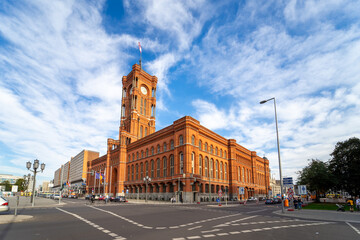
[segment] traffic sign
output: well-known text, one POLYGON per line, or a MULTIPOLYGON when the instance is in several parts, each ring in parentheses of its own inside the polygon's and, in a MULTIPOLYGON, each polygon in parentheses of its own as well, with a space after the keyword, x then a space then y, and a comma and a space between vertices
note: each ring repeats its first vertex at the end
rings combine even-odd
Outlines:
POLYGON ((244 187, 239 187, 239 194, 244 194, 244 187))
POLYGON ((222 195, 222 191, 221 188, 218 192, 219 197, 223 196, 222 195))
POLYGON ((307 193, 306 185, 299 185, 298 188, 299 195, 306 195, 307 193))
POLYGON ((283 184, 286 185, 293 185, 293 178, 291 177, 287 177, 289 178, 283 178, 283 184))

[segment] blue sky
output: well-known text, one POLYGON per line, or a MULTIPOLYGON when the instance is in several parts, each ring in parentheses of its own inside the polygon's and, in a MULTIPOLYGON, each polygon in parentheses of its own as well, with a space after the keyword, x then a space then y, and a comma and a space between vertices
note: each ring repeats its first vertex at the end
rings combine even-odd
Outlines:
POLYGON ((46 164, 46 171, 38 176, 40 181, 52 179, 55 170, 83 149, 95 150, 105 155, 107 138, 117 138, 120 112, 121 79, 131 71, 131 66, 139 60, 138 41, 142 46, 143 67, 149 74, 158 76, 156 124, 158 130, 170 125, 178 118, 189 115, 199 120, 201 124, 227 138, 232 138, 245 147, 269 158, 272 174, 279 178, 273 103, 259 104, 261 100, 276 97, 278 116, 283 175, 296 177, 296 172, 308 164, 308 159, 315 158, 326 161, 338 141, 343 141, 351 137, 360 137, 360 1, 295 1, 180 1, 164 0, 142 1, 40 1, 0 1, 0 173, 19 175, 28 174, 25 163, 37 158, 46 164))

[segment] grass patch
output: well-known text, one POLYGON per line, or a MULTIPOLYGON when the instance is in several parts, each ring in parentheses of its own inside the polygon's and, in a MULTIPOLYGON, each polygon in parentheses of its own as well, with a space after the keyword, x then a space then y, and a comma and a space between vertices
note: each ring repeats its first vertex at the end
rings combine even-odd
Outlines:
MULTIPOLYGON (((309 203, 308 205, 303 207, 303 209, 320 210, 335 210, 335 212, 338 208, 335 203, 309 203)), ((342 204, 345 208, 345 211, 350 211, 350 210, 349 206, 342 204)))

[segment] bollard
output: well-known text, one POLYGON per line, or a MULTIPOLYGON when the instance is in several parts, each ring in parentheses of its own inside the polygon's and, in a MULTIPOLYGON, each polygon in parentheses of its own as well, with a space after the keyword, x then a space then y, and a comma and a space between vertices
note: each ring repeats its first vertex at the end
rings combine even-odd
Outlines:
POLYGON ((17 210, 19 203, 19 196, 17 196, 17 201, 15 207, 15 214, 13 215, 17 216, 17 210))

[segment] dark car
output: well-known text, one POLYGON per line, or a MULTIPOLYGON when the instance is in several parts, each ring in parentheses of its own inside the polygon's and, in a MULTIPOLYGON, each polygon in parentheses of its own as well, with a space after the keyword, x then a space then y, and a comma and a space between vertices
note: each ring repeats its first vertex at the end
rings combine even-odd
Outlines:
POLYGON ((275 198, 274 200, 274 204, 281 204, 282 200, 279 198, 275 198))
POLYGON ((123 196, 119 196, 117 197, 116 197, 112 200, 115 202, 127 202, 126 198, 123 196))
POLYGON ((265 202, 265 204, 274 204, 275 203, 273 199, 266 199, 265 202))

